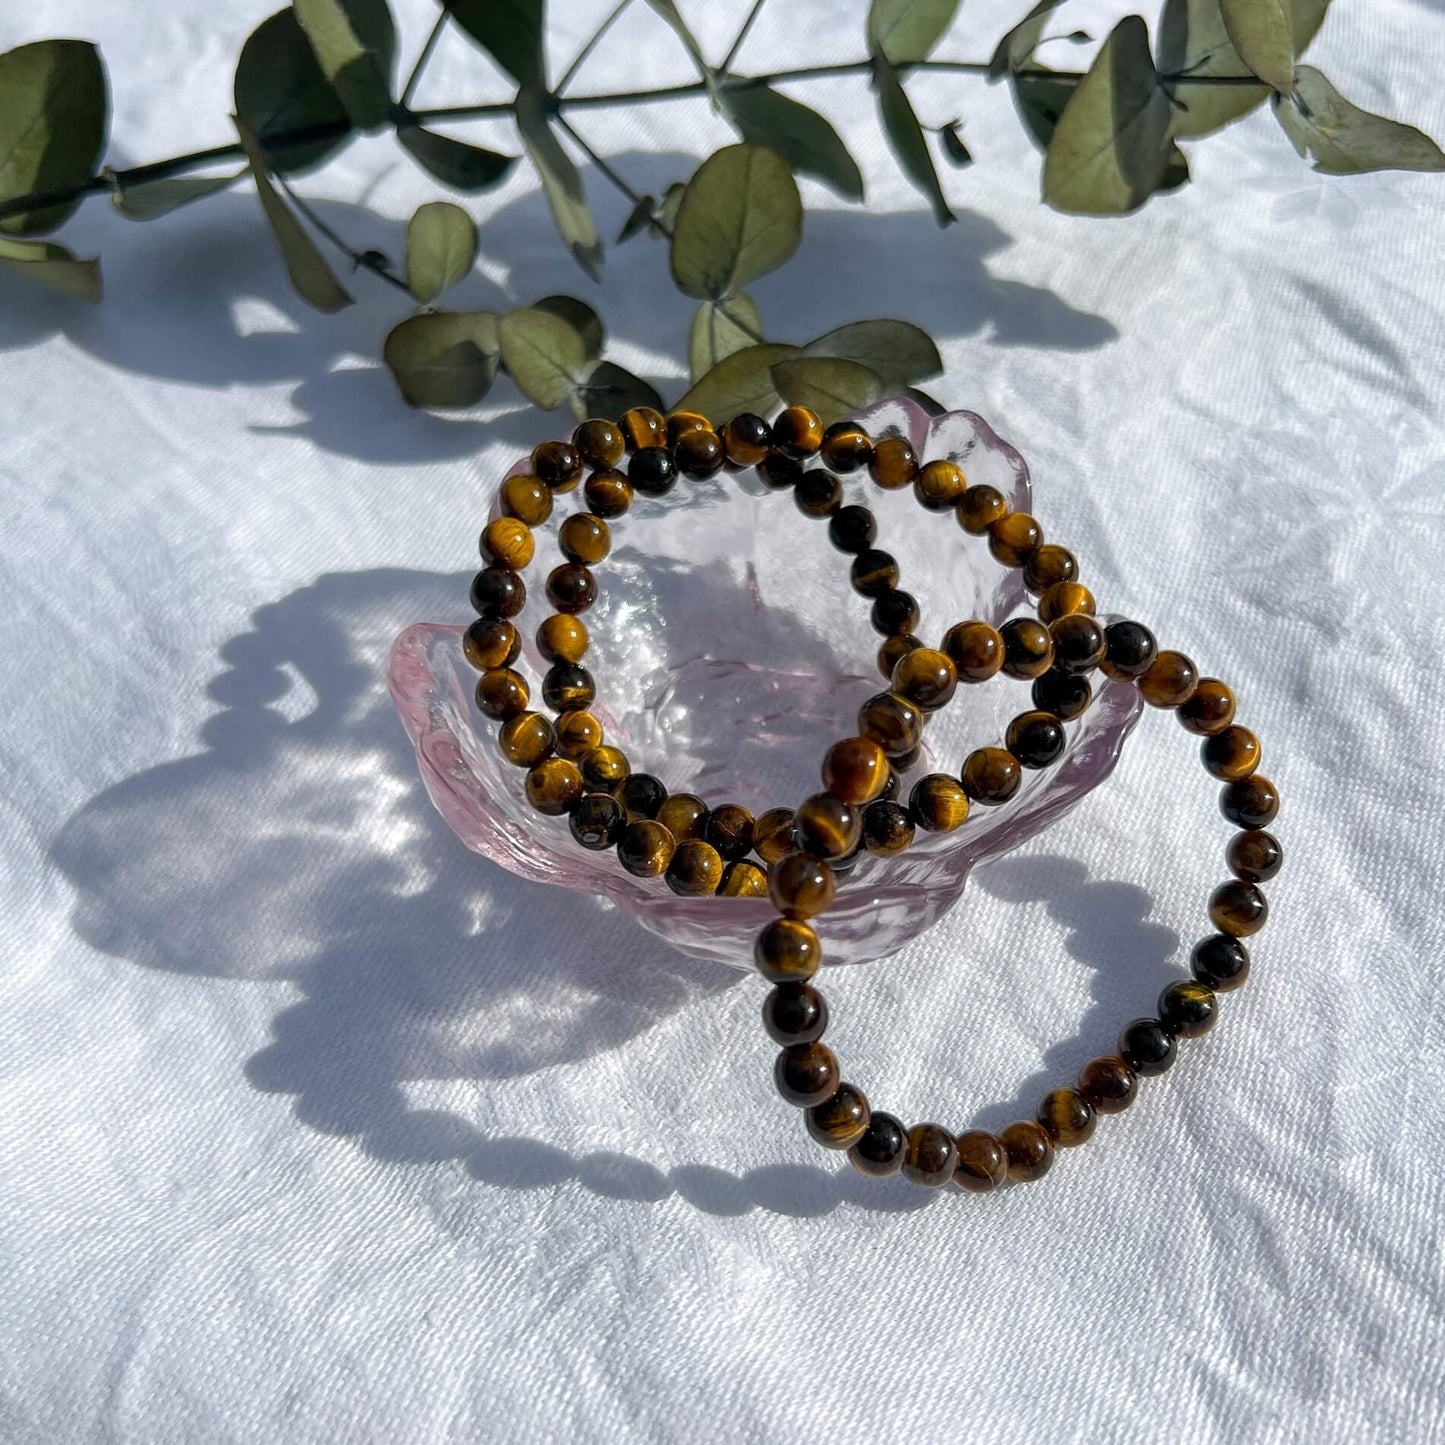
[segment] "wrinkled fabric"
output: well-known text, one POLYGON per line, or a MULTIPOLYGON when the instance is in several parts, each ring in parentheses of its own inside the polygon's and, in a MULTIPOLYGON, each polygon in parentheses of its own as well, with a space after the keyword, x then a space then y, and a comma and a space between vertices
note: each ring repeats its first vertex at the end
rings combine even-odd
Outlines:
MULTIPOLYGON (((961 116, 975 166, 943 176, 959 222, 939 231, 885 149, 861 79, 793 89, 834 118, 866 173, 868 206, 847 207, 813 185, 799 258, 752 288, 769 335, 801 340, 862 315, 910 317, 938 337, 947 369, 931 390, 982 414, 1030 460, 1045 529, 1075 549, 1098 596, 1232 682, 1286 801, 1278 828, 1289 854, 1247 988, 1222 1000, 1220 1027, 1039 1184, 980 1199, 865 1181, 816 1148, 773 1092, 755 978, 686 959, 589 901, 518 881, 463 850, 428 806, 381 678, 388 641, 409 621, 461 619, 488 483, 555 424, 503 385, 470 415, 409 412, 376 358, 405 298, 350 274, 356 306, 325 318, 296 300, 246 187, 144 226, 91 201, 64 233, 77 253, 103 255, 109 295, 96 309, 0 277, 5 675, 0 812, 0 1437, 7 1441, 938 1440, 1420 1441, 1440 1438, 1445 1341, 1441 1222, 1445 1117, 1442 490, 1445 486, 1445 181, 1400 173, 1340 181, 1313 174, 1265 112, 1190 150, 1194 184, 1123 222, 1068 219, 1038 204, 1039 166, 1001 87, 935 74, 909 82, 926 122, 961 116)), ((1099 1051, 1183 969, 1229 836, 1187 734, 1151 711, 1110 784, 1024 851, 981 873, 944 923, 892 959, 826 980, 846 1075, 904 1118, 1001 1127, 1099 1051)), ((227 141, 233 57, 270 4, 128 6, 45 0, 0 18, 0 47, 55 34, 99 40, 112 70, 116 166, 227 141)), ((689 304, 666 283, 664 248, 644 237, 610 249, 605 287, 592 287, 557 243, 538 187, 521 165, 498 192, 465 203, 485 224, 479 269, 447 304, 498 307, 571 291, 602 309, 615 359, 679 392, 689 304)), ((1445 135, 1445 18, 1424 0, 1339 0, 1310 56, 1353 100, 1445 135)), ((405 215, 436 193, 384 136, 364 139, 299 186, 352 244, 400 255, 405 215)), ((660 193, 728 132, 695 101, 576 113, 576 125, 638 189, 660 193)), ((798 0, 766 7, 738 62, 753 71, 860 54, 864 6, 798 0)), ((577 79, 577 90, 684 83, 690 62, 648 6, 635 5, 577 79)), ((502 93, 488 62, 452 35, 421 86, 420 106, 502 93)), ((1026 5, 969 0, 940 54, 983 58, 1026 5)), ((566 64, 605 6, 552 7, 553 71, 566 64)), ((688 5, 708 55, 722 55, 746 7, 688 5)), ((615 237, 629 205, 585 172, 602 233, 615 237)), ((1123 7, 1076 3, 1056 23, 1102 35, 1123 7)), ((406 67, 435 11, 400 3, 406 67)), ((864 612, 840 590, 839 626, 872 650, 864 612)), ((1086 53, 1061 41, 1042 58, 1072 66, 1086 53)), ((466 133, 513 146, 502 125, 466 133)))

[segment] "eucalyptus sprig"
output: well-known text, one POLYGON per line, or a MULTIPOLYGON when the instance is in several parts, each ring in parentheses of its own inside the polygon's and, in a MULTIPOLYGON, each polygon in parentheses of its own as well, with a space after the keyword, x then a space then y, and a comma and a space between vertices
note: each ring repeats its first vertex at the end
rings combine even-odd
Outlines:
POLYGON ((470 407, 503 371, 536 406, 603 414, 660 401, 652 386, 604 358, 603 323, 589 304, 558 295, 503 314, 438 310, 437 300, 472 271, 484 241, 470 213, 451 201, 428 202, 410 219, 404 265, 349 244, 315 213, 295 185, 360 133, 390 130, 403 151, 434 180, 463 197, 495 189, 524 154, 538 178, 561 239, 589 277, 602 278, 605 251, 584 192, 578 155, 632 203, 618 244, 644 233, 667 241, 672 282, 697 303, 687 345, 692 387, 682 402, 717 415, 804 401, 829 417, 938 373, 938 350, 921 328, 898 320, 853 321, 804 344, 769 339, 748 285, 782 265, 797 249, 804 219, 796 176, 813 178, 847 201, 863 200, 864 178, 842 139, 825 116, 777 88, 779 84, 853 77, 872 88, 882 130, 900 166, 942 226, 954 220, 937 157, 960 169, 975 161, 958 119, 920 120, 906 82, 924 71, 1008 84, 1019 118, 1042 153, 1042 199, 1058 211, 1120 217, 1190 180, 1187 145, 1267 103, 1296 151, 1332 176, 1382 169, 1445 170, 1445 153, 1420 130, 1357 108, 1301 56, 1324 20, 1330 0, 1165 0, 1154 44, 1140 16, 1119 20, 1085 71, 1052 70, 1035 58, 1065 0, 1041 0, 997 42, 988 60, 938 59, 932 53, 952 27, 960 0, 871 0, 859 59, 744 76, 733 65, 765 1, 754 0, 722 60, 710 62, 673 0, 645 0, 692 60, 697 80, 648 91, 571 93, 571 83, 630 0, 620 0, 555 84, 549 81, 544 0, 446 0, 404 84, 397 86, 397 32, 386 0, 297 0, 260 24, 240 50, 233 83, 235 141, 131 169, 102 167, 110 113, 106 73, 96 48, 82 40, 43 40, 0 55, 0 270, 95 301, 102 295, 101 265, 48 238, 88 195, 107 194, 125 217, 150 222, 251 178, 294 289, 317 310, 336 311, 352 301, 325 248, 417 303, 388 333, 381 352, 405 399, 418 407, 470 407), (660 197, 638 193, 576 127, 580 112, 696 95, 733 126, 741 142, 718 151, 660 197), (486 52, 512 83, 501 98, 424 110, 411 103, 427 63, 450 25, 486 52), (497 151, 439 128, 470 120, 509 121, 515 146, 497 151))

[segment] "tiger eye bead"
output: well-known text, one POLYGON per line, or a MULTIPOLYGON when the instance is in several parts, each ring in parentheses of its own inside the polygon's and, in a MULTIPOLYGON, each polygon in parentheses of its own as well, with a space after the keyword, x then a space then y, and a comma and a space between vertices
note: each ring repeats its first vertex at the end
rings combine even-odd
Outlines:
POLYGON ((684 433, 677 441, 674 448, 674 459, 679 470, 688 478, 703 479, 713 475, 722 469, 725 461, 725 454, 721 440, 711 428, 697 428, 684 433))
POLYGON ((877 532, 876 518, 869 508, 856 504, 841 507, 829 520, 828 534, 831 544, 838 550, 848 554, 861 554, 868 550, 876 538, 877 532))
POLYGON ((779 491, 795 486, 805 475, 802 463, 777 451, 772 451, 755 469, 760 482, 770 490, 779 491))
POLYGON ((725 424, 720 434, 728 464, 736 468, 755 467, 767 457, 772 445, 772 430, 764 418, 752 413, 742 413, 725 424))
POLYGON ((1234 937, 1248 937, 1258 932, 1268 919, 1268 905, 1264 895, 1255 885, 1232 878, 1215 889, 1209 901, 1209 917, 1219 931, 1234 937))
POLYGON ((1247 980, 1250 967, 1250 957, 1246 948, 1238 939, 1223 933, 1216 933, 1205 938, 1195 945, 1191 954, 1191 972, 1196 979, 1212 988, 1216 993, 1231 991, 1239 987, 1247 980))
POLYGON ((606 419, 594 418, 583 422, 574 430, 572 442, 584 464, 592 468, 609 468, 615 466, 622 458, 626 449, 626 441, 619 426, 606 419))
POLYGON ((531 454, 531 471, 554 492, 566 492, 572 490, 581 480, 582 460, 577 450, 570 442, 547 441, 538 445, 531 454))
POLYGON ((594 793, 583 796, 569 814, 569 828, 574 839, 582 846, 592 851, 600 851, 614 846, 619 840, 626 826, 625 812, 612 796, 605 793, 594 793))
POLYGON ((489 522, 481 534, 480 551, 485 559, 516 569, 525 568, 533 558, 535 546, 531 529, 517 518, 502 517, 489 522))
POLYGON ((1145 701, 1154 707, 1171 709, 1179 707, 1190 699, 1199 683, 1198 673, 1193 661, 1184 654, 1174 650, 1162 650, 1138 681, 1139 690, 1145 701))
POLYGON ((552 493, 541 479, 531 474, 521 473, 510 477, 503 483, 499 493, 500 506, 504 515, 518 520, 530 527, 540 526, 549 519, 553 506, 552 493))
POLYGON ((1000 1139, 983 1130, 971 1130, 959 1136, 956 1142, 956 1160, 953 1181, 958 1188, 971 1193, 986 1193, 998 1188, 1007 1179, 1007 1156, 1000 1139))
POLYGON ((839 1066, 833 1051, 820 1042, 786 1045, 780 1052, 775 1063, 774 1076, 776 1088, 785 1101, 798 1107, 808 1108, 825 1101, 836 1091, 840 1082, 839 1066))
POLYGON ((755 820, 750 811, 736 804, 723 803, 711 811, 705 824, 704 837, 721 855, 726 861, 735 861, 744 858, 753 846, 755 820))
POLYGON ((864 1132, 848 1151, 849 1162, 862 1174, 877 1178, 888 1177, 898 1172, 902 1167, 907 1147, 907 1135, 902 1123, 895 1116, 874 1111, 864 1132))
POLYGON ((529 687, 522 675, 509 668, 493 668, 483 673, 477 684, 475 696, 478 708, 488 717, 499 720, 511 719, 526 710, 530 695, 529 687))
POLYGON ((666 443, 675 449, 683 436, 695 431, 709 431, 713 430, 711 420, 700 412, 680 410, 669 413, 666 419, 666 443))
POLYGON ((956 1144, 953 1136, 938 1124, 924 1123, 908 1128, 902 1171, 911 1182, 925 1187, 936 1188, 948 1183, 953 1176, 957 1158, 956 1144))
POLYGON ((1017 715, 1008 726, 1005 739, 1007 749, 1024 768, 1040 769, 1050 766, 1062 756, 1065 746, 1065 737, 1061 721, 1056 715, 1043 711, 1030 711, 1017 715))
POLYGON ((1137 1089, 1137 1076, 1125 1061, 1117 1055, 1095 1057, 1084 1065, 1079 1076, 1079 1091, 1097 1114, 1116 1114, 1127 1108, 1134 1099, 1137 1089))
POLYGON ((1078 612, 1092 614, 1096 611, 1093 595, 1086 587, 1076 582, 1062 582, 1053 585, 1040 596, 1036 609, 1039 619, 1048 626, 1063 616, 1078 612))
POLYGON ((896 559, 889 553, 880 549, 870 548, 856 555, 850 569, 850 582, 855 591, 866 597, 877 598, 897 586, 900 574, 896 559))
POLYGON ((861 835, 861 814, 853 805, 829 793, 824 792, 813 795, 800 804, 795 814, 794 829, 798 848, 816 857, 832 860, 844 858, 857 846, 861 835))
POLYGON ((815 470, 806 473, 798 480, 793 489, 794 503, 804 515, 820 520, 830 517, 842 504, 843 486, 837 477, 826 471, 815 470))
POLYGON ((1164 988, 1159 997, 1157 1009, 1161 1024, 1178 1037, 1194 1038, 1202 1035, 1212 1029, 1217 1017, 1217 1001, 1213 990, 1206 984, 1193 979, 1175 980, 1164 988))
POLYGON ((1124 620, 1110 624, 1105 630, 1106 649, 1100 667, 1106 676, 1116 680, 1134 680, 1146 673, 1157 657, 1157 643, 1151 631, 1135 621, 1124 620))
POLYGON ((654 820, 667 797, 667 790, 660 780, 651 774, 633 772, 615 784, 612 790, 613 795, 626 811, 629 821, 654 820))
POLYGON ((565 563, 552 570, 547 579, 546 594, 553 607, 559 612, 573 614, 584 612, 593 605, 597 596, 597 586, 594 576, 588 568, 578 563, 565 563))
POLYGON ((671 453, 663 447, 649 446, 633 452, 627 468, 627 479, 634 491, 651 496, 660 496, 672 489, 678 479, 678 470, 671 453))
POLYGON ((805 1125, 811 1138, 826 1149, 847 1150, 862 1137, 868 1126, 870 1111, 866 1096, 853 1085, 842 1082, 832 1096, 823 1102, 810 1108, 805 1116, 805 1125))
POLYGON ((1068 1087, 1051 1090, 1042 1100, 1037 1111, 1037 1120, 1054 1144, 1065 1147, 1075 1147, 1087 1141, 1094 1132, 1097 1121, 1095 1111, 1080 1091, 1068 1087))
POLYGON ((1250 776, 1258 767, 1261 757, 1261 746, 1254 732, 1235 724, 1205 739, 1200 748, 1201 762, 1208 773, 1224 782, 1233 782, 1250 776))
POLYGON ((1136 1075, 1153 1076, 1167 1071, 1174 1061, 1175 1047, 1173 1036, 1156 1018, 1138 1018, 1125 1025, 1118 1036, 1118 1055, 1136 1075))
POLYGON ((555 712, 587 709, 596 696, 596 688, 591 673, 580 664, 562 661, 553 664, 544 675, 542 685, 542 698, 547 707, 555 712))
POLYGON ((791 918, 781 918, 772 921, 761 930, 754 944, 754 964, 764 978, 773 983, 797 982, 812 978, 822 963, 822 944, 817 934, 807 923, 791 918))
POLYGON ((925 712, 939 710, 953 697, 957 684, 957 673, 949 654, 930 648, 918 648, 910 651, 895 666, 892 679, 893 691, 925 712))
POLYGON ((910 632, 900 632, 886 638, 879 648, 875 658, 877 668, 881 676, 886 680, 891 680, 899 661, 909 653, 924 646, 923 640, 910 632))
POLYGON ((891 857, 906 851, 913 843, 915 836, 915 825, 907 809, 892 800, 879 800, 869 805, 864 812, 862 834, 863 845, 867 852, 877 857, 891 857))
POLYGON ((793 852, 771 867, 769 878, 769 896, 778 910, 793 919, 806 919, 823 912, 831 905, 836 889, 835 877, 827 862, 801 852, 793 852))
POLYGON ((1035 707, 1059 717, 1061 721, 1068 721, 1083 715, 1092 700, 1092 686, 1086 677, 1062 673, 1056 669, 1051 669, 1033 681, 1031 697, 1035 707))
POLYGON ((1052 638, 1048 628, 1031 617, 1018 617, 1005 622, 1000 630, 1003 646, 1002 672, 1011 677, 1024 680, 1036 678, 1049 669, 1054 657, 1052 638))
POLYGON ((764 999, 762 1013, 765 1031, 773 1041, 781 1045, 811 1042, 821 1037, 826 1030, 828 1019, 828 1009, 823 995, 809 984, 802 982, 782 982, 775 985, 764 999))
POLYGON ((804 406, 789 406, 779 414, 772 426, 774 445, 787 456, 799 460, 815 455, 821 447, 824 433, 823 423, 817 413, 804 406))
POLYGON ((1283 854, 1281 846, 1271 833, 1258 829, 1238 833, 1232 838, 1226 850, 1226 862, 1232 873, 1243 881, 1256 884, 1269 881, 1277 875, 1283 863, 1283 854))
POLYGON ((670 833, 653 819, 641 818, 628 823, 622 833, 617 845, 618 858, 625 871, 637 877, 652 878, 663 874, 671 862, 675 849, 675 843, 670 833))
POLYGON ((746 898, 767 898, 767 874, 754 864, 745 860, 737 860, 726 865, 718 891, 719 896, 746 898))
POLYGON ((471 583, 470 599, 473 607, 483 619, 511 618, 521 611, 526 602, 526 587, 520 575, 509 567, 493 564, 478 572, 471 583))
POLYGON ((984 535, 996 523, 1008 515, 1008 504, 1002 494, 992 486, 978 484, 968 487, 958 500, 955 509, 955 514, 959 524, 965 532, 971 535, 984 535))
POLYGON ((859 734, 876 741, 896 767, 899 760, 917 748, 921 742, 924 720, 922 712, 908 700, 891 691, 872 696, 860 708, 857 724, 859 734))
POLYGON ((581 512, 568 517, 558 529, 558 541, 561 552, 571 563, 592 564, 602 561, 608 554, 611 544, 610 529, 605 521, 587 512, 581 512))
POLYGON ((709 810, 704 800, 699 796, 685 792, 669 794, 656 812, 656 820, 668 829, 678 843, 691 839, 702 839, 709 810))
POLYGON ((887 757, 880 745, 871 738, 856 736, 836 742, 825 756, 821 769, 822 782, 828 792, 850 804, 867 804, 880 796, 888 780, 890 769, 887 757))
POLYGON ((917 455, 911 443, 903 437, 894 436, 875 441, 869 471, 875 483, 886 490, 895 490, 909 485, 918 474, 919 466, 917 455))
POLYGON ((619 429, 623 435, 626 448, 630 452, 663 446, 667 439, 666 419, 656 409, 644 406, 628 409, 619 420, 619 429))
POLYGON ((996 806, 1007 802, 1017 791, 1022 779, 1022 771, 1018 761, 1006 748, 986 747, 971 752, 966 759, 961 772, 963 788, 972 800, 988 806, 996 806))
POLYGON ((1095 669, 1103 660, 1106 644, 1103 630, 1092 616, 1084 613, 1071 613, 1050 624, 1049 631, 1053 646, 1054 666, 1066 673, 1081 674, 1095 669))
POLYGON ((1010 567, 1022 567, 1039 547, 1043 539, 1042 529, 1034 517, 1027 513, 1014 512, 995 521, 989 528, 989 550, 997 562, 1010 567))
POLYGON ((963 470, 954 462, 946 460, 935 460, 923 464, 913 484, 916 500, 928 511, 951 511, 964 494, 967 484, 963 470))
POLYGON ((955 624, 944 634, 941 646, 954 665, 959 679, 969 683, 985 682, 999 671, 1004 661, 1004 641, 998 630, 983 621, 971 620, 955 624))
POLYGON ((561 756, 575 761, 603 743, 603 725, 591 714, 584 711, 563 712, 554 723, 557 750, 561 756))
POLYGON ((521 651, 521 638, 514 625, 503 619, 488 619, 480 618, 469 625, 463 636, 463 652, 472 666, 480 670, 506 666, 517 659, 521 651))
POLYGON ((551 757, 540 762, 528 772, 525 784, 527 799, 538 812, 551 816, 567 813, 583 796, 584 786, 580 771, 574 763, 559 757, 551 757))
POLYGON ((1221 813, 1234 825, 1243 829, 1258 829, 1268 826, 1277 816, 1280 804, 1278 791, 1269 779, 1257 772, 1248 777, 1228 784, 1221 789, 1220 800, 1221 813))
POLYGON ((967 819, 969 808, 969 797, 959 781, 947 774, 936 773, 925 776, 916 783, 910 793, 908 811, 914 823, 928 831, 946 833, 956 830, 967 819))
POLYGON ((794 851, 796 846, 793 835, 793 810, 786 808, 773 808, 763 813, 755 820, 753 845, 758 857, 765 863, 775 863, 788 853, 794 851))
POLYGON ((550 662, 578 663, 585 654, 590 644, 590 635, 584 623, 578 618, 569 614, 559 613, 551 615, 540 624, 536 636, 537 646, 543 657, 550 662))
POLYGON ((689 839, 678 843, 665 873, 665 882, 674 894, 687 897, 710 896, 716 894, 721 883, 724 869, 723 861, 717 851, 704 841, 697 839, 689 839))
POLYGON ((1027 1182, 1037 1180, 1047 1174, 1052 1165, 1054 1153, 1052 1141, 1044 1128, 1036 1122, 1026 1120, 1011 1124, 1001 1131, 999 1139, 1004 1148, 1007 1160, 1008 1177, 1012 1180, 1027 1182))
POLYGON ((631 773, 630 765, 625 754, 618 748, 604 745, 593 749, 581 758, 579 765, 584 781, 590 790, 611 793, 617 784, 631 773))
POLYGON ((505 721, 498 734, 499 746, 504 757, 514 765, 531 768, 551 754, 554 743, 554 731, 551 721, 540 713, 525 711, 505 721))
POLYGON ((869 619, 874 630, 886 637, 898 634, 912 634, 919 624, 921 614, 917 600, 910 592, 895 588, 878 597, 874 602, 869 619))
POLYGON ((821 449, 822 461, 833 471, 845 475, 850 474, 868 465, 873 457, 873 444, 871 438, 857 423, 841 421, 830 425, 824 433, 821 449))
POLYGON ((1199 681, 1191 696, 1177 708, 1176 717, 1186 730, 1197 735, 1210 736, 1222 731, 1232 723, 1236 708, 1235 699, 1231 689, 1219 679, 1206 678, 1199 681))
POLYGON ((1042 544, 1028 559, 1024 566, 1023 577, 1026 588, 1036 595, 1041 594, 1050 587, 1060 582, 1076 580, 1078 573, 1077 560, 1069 550, 1057 544, 1042 544))

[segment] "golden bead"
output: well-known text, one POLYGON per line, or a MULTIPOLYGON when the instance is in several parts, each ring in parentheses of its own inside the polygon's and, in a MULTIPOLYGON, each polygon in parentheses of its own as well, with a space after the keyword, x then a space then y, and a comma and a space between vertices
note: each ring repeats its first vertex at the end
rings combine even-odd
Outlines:
POLYGON ((919 465, 916 453, 912 445, 906 438, 895 436, 876 441, 869 467, 870 474, 877 485, 887 490, 896 490, 909 485, 918 474, 919 465))
POLYGON ((535 548, 531 529, 517 518, 502 517, 489 522, 481 534, 480 543, 481 554, 490 561, 498 562, 516 569, 525 568, 532 560, 535 548))
POLYGON ((583 622, 572 614, 552 614, 539 625, 536 639, 539 650, 544 658, 551 662, 578 663, 586 653, 590 640, 588 630, 583 622))
POLYGON ((564 814, 583 797, 584 786, 581 774, 576 765, 565 758, 553 757, 540 762, 529 771, 526 781, 526 792, 529 801, 538 812, 552 816, 564 814))
POLYGON ((709 810, 704 800, 696 795, 688 793, 673 793, 667 797, 657 812, 657 821, 664 825, 679 843, 689 839, 701 839, 709 810))
POLYGON ((717 891, 720 896, 746 898, 766 898, 768 893, 766 873, 754 864, 745 860, 737 860, 727 865, 724 871, 721 884, 717 891))
POLYGON ((500 493, 501 510, 506 515, 534 527, 545 523, 551 515, 553 504, 551 491, 541 479, 528 473, 521 473, 508 478, 503 484, 500 493))
POLYGON ((642 406, 625 411, 618 424, 628 451, 665 445, 667 440, 667 424, 662 414, 653 408, 642 406))
POLYGON ((1055 583, 1040 596, 1036 610, 1041 623, 1050 624, 1063 616, 1076 612, 1091 614, 1095 613, 1095 601, 1091 592, 1081 584, 1073 581, 1055 583))
POLYGON ((610 529, 605 521, 589 513, 575 513, 564 521, 558 531, 559 547, 565 557, 573 563, 592 564, 602 561, 610 551, 610 529))
POLYGON ((463 652, 472 666, 480 670, 506 666, 517 659, 521 651, 521 639, 514 625, 505 619, 479 619, 469 626, 463 636, 463 652))
POLYGON ((602 725, 594 715, 582 710, 563 712, 555 721, 556 747, 559 754, 565 758, 575 761, 602 744, 604 737, 602 725))
POLYGON ((1022 567, 1042 544, 1043 534, 1039 523, 1029 513, 1015 512, 996 520, 989 528, 989 549, 995 560, 1006 566, 1022 567))
POLYGON ((963 470, 954 462, 940 459, 928 462, 923 465, 913 483, 915 497, 923 508, 934 511, 947 511, 954 508, 965 492, 967 484, 963 470))
POLYGON ((765 863, 773 864, 796 848, 793 833, 794 810, 787 808, 775 808, 766 811, 756 819, 754 830, 754 848, 759 858, 765 863))
POLYGON ((554 743, 554 730, 551 721, 540 713, 525 711, 504 722, 498 734, 500 749, 506 759, 514 765, 531 768, 551 754, 554 743))

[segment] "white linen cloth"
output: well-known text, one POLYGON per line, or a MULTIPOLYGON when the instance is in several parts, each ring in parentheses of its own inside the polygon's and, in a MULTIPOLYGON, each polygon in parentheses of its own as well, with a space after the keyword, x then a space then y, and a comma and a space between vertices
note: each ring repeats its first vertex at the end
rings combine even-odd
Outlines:
MULTIPOLYGON (((1042 1183, 983 1199, 872 1185, 814 1147, 772 1090, 756 980, 688 961, 583 899, 520 883, 462 850, 427 804, 381 677, 388 640, 410 620, 460 618, 486 486, 556 423, 502 388, 470 417, 410 413, 377 360, 402 298, 357 276, 355 308, 325 319, 292 296, 252 195, 242 190, 142 227, 91 201, 67 232, 76 250, 103 254, 110 295, 95 310, 3 279, 0 302, 6 620, 0 986, 0 1437, 7 1441, 946 1440, 1416 1441, 1442 1438, 1445 861, 1445 526, 1445 180, 1409 174, 1337 181, 1312 174, 1265 113, 1192 150, 1194 185, 1120 223, 1058 217, 1038 203, 1038 164, 1001 89, 934 75, 910 85, 925 120, 963 116, 976 167, 944 178, 960 224, 936 231, 886 152, 862 81, 797 87, 847 135, 868 178, 868 207, 847 209, 813 186, 801 256, 754 288, 769 334, 801 340, 861 315, 910 316, 939 338, 948 368, 936 395, 980 411, 1031 461, 1044 525, 1078 552, 1100 597, 1233 681, 1286 800, 1279 829, 1290 855, 1248 987, 1224 1000, 1220 1027, 1042 1183)), ((1145 1011, 1201 932, 1227 833, 1187 735, 1151 712, 1114 779, 1059 828, 978 879, 946 922, 893 960, 826 980, 847 1075, 904 1117, 1003 1125, 1145 1011)), ((89 0, 43 0, 0 17, 0 46, 66 33, 100 41, 115 87, 113 165, 226 141, 231 64, 268 0, 139 8, 89 0)), ((599 304, 623 365, 677 378, 689 312, 647 238, 610 251, 605 289, 592 288, 557 244, 533 178, 524 168, 479 203, 484 259, 458 304, 505 306, 568 290, 599 304)), ((1437 0, 1339 0, 1311 56, 1352 99, 1445 135, 1445 19, 1437 0)), ((352 241, 399 253, 404 216, 439 189, 376 137, 301 184, 352 241)), ((693 101, 579 115, 578 125, 641 188, 660 191, 729 133, 693 101)), ((860 53, 864 5, 775 0, 739 60, 750 71, 860 53)), ((634 6, 577 84, 601 90, 685 81, 687 57, 645 5, 634 6)), ((439 51, 419 103, 468 101, 493 82, 486 61, 455 35, 439 51)), ((1026 5, 970 0, 940 53, 981 58, 1026 5)), ((553 64, 565 63, 602 12, 554 5, 553 64)), ((745 7, 684 6, 718 56, 745 7)), ((1102 35, 1122 8, 1079 2, 1058 19, 1102 35)), ((615 236, 627 205, 586 173, 603 232, 615 236)), ((435 11, 401 4, 407 65, 435 11)))

